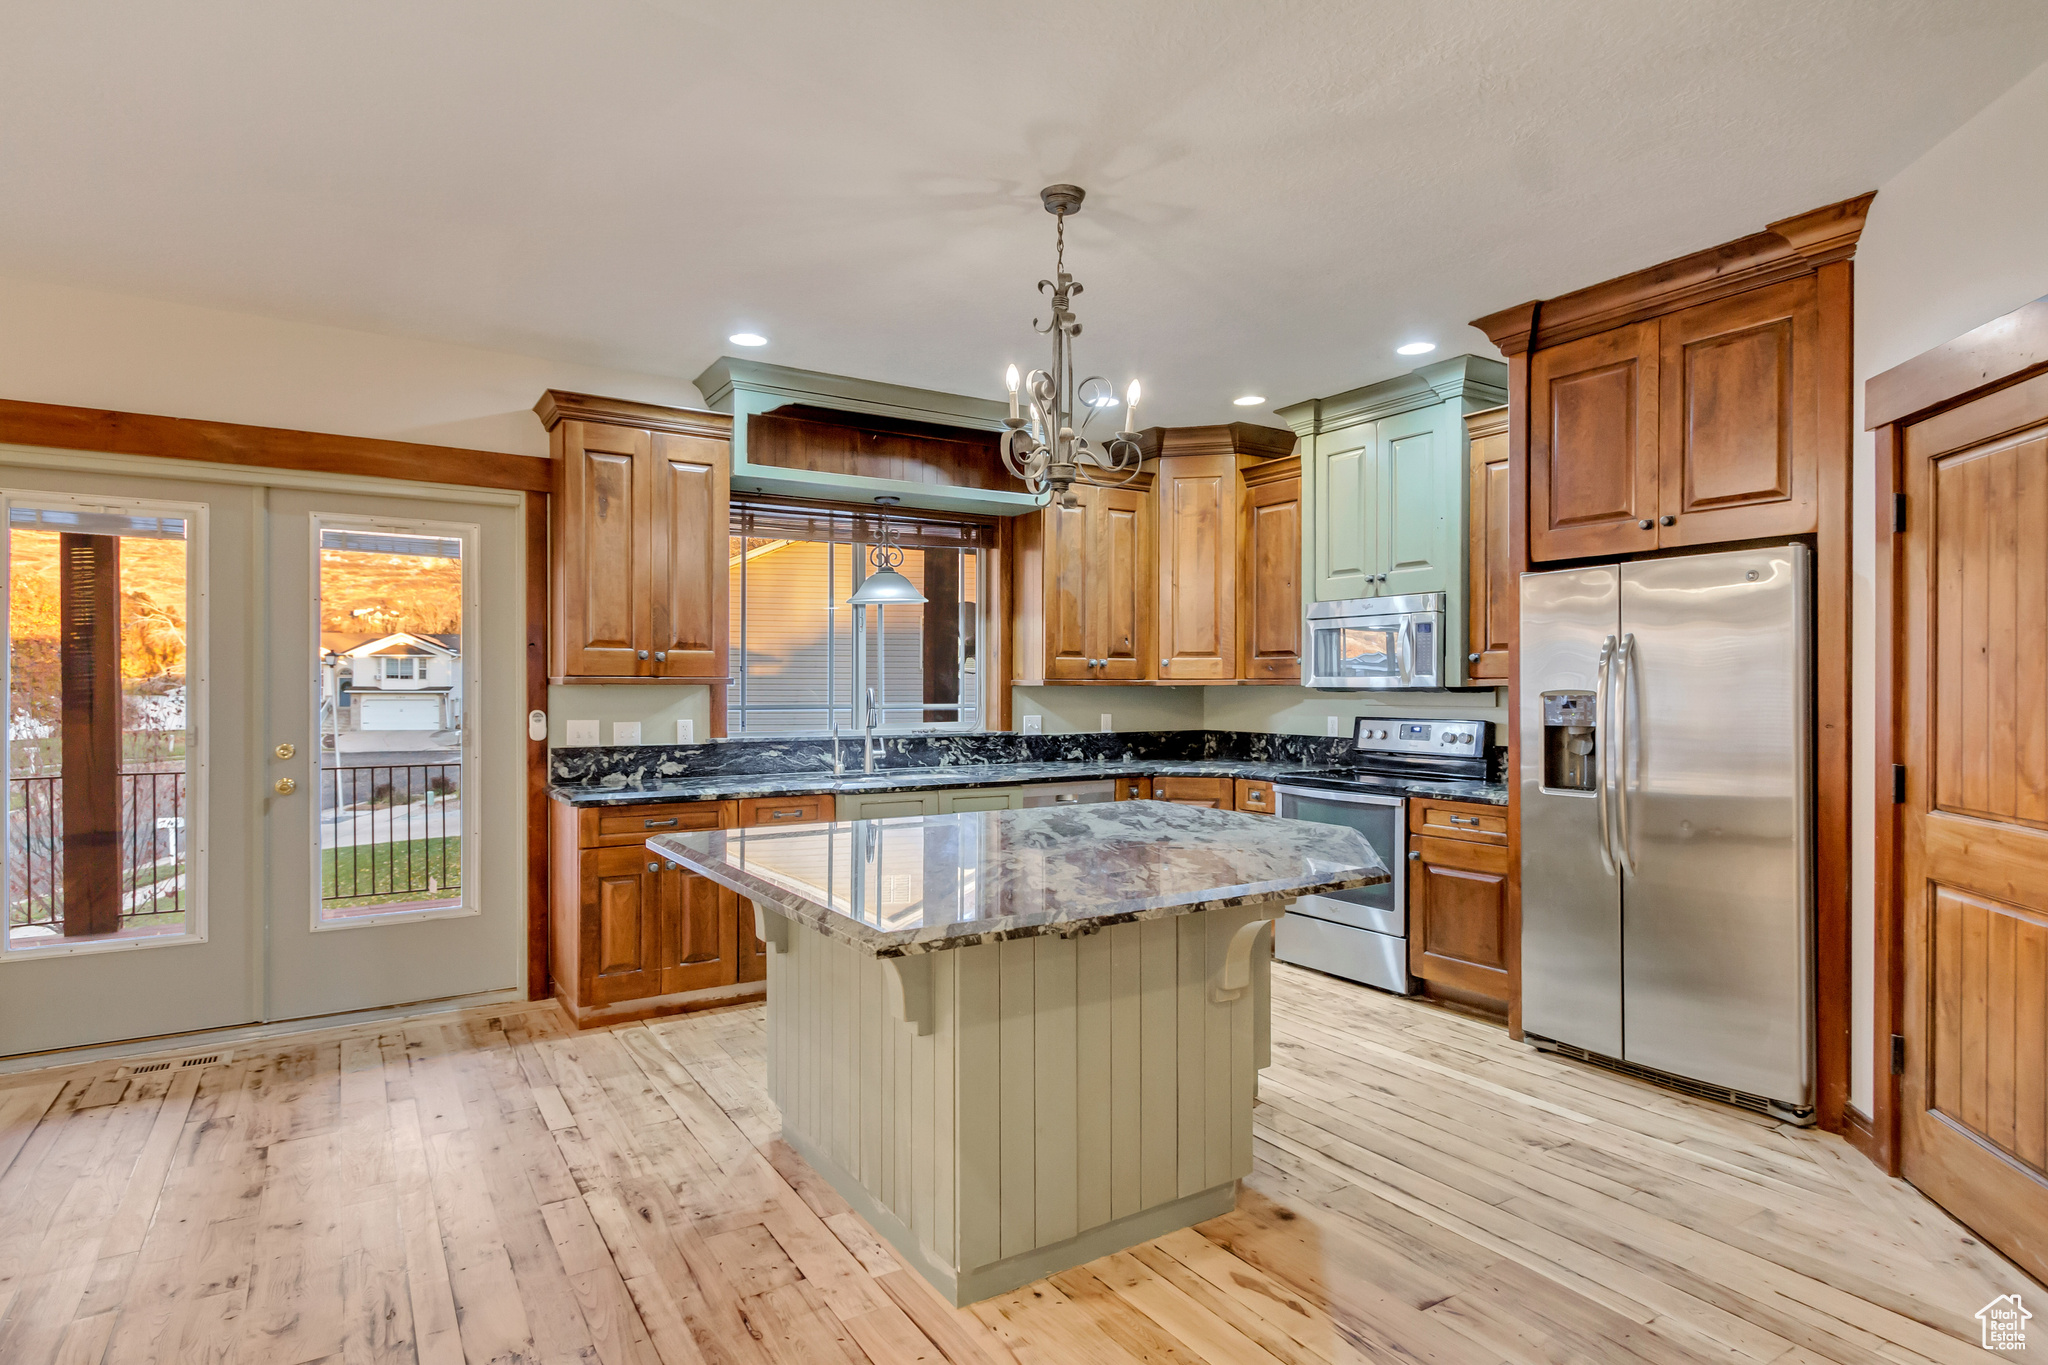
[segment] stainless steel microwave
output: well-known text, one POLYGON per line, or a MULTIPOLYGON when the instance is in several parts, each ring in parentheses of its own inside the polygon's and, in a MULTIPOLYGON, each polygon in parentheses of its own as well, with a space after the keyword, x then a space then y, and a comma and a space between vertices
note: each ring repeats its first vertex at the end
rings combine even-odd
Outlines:
POLYGON ((1327 690, 1400 689, 1439 689, 1444 687, 1443 665, 1446 595, 1442 592, 1317 602, 1305 611, 1308 640, 1308 687, 1327 690))

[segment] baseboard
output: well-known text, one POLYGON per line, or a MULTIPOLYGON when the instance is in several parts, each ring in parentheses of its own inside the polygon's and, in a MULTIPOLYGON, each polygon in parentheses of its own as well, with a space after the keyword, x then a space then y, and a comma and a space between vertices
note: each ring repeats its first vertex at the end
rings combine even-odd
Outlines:
POLYGON ((755 981, 697 991, 619 1002, 601 1007, 579 1007, 558 989, 555 1002, 578 1029, 595 1028, 730 1006, 760 1003, 766 1000, 766 981, 755 981))
POLYGON ((347 1028, 390 1020, 505 1004, 528 1008, 523 986, 409 1003, 373 1009, 247 1024, 0 1057, 0 1074, 82 1065, 195 1048, 200 1049, 258 1041, 304 1033, 347 1028))
POLYGON ((1844 1105, 1842 1112, 1840 1135, 1881 1169, 1886 1168, 1887 1163, 1872 1119, 1850 1105, 1844 1105))

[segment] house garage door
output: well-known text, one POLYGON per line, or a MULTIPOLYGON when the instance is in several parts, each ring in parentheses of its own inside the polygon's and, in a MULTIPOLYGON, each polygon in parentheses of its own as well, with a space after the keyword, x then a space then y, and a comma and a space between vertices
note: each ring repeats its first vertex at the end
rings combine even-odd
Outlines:
POLYGON ((410 695, 368 696, 358 691, 356 695, 360 711, 359 729, 371 731, 435 731, 443 728, 441 720, 441 698, 437 695, 410 695))

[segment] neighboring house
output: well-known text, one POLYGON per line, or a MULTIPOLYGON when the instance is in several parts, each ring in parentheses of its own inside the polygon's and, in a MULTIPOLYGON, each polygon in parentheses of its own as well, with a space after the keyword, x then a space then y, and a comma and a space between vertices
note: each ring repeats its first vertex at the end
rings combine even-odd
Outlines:
POLYGON ((322 728, 334 733, 365 732, 441 732, 460 728, 463 710, 460 635, 399 632, 375 635, 323 632, 320 640, 322 728))

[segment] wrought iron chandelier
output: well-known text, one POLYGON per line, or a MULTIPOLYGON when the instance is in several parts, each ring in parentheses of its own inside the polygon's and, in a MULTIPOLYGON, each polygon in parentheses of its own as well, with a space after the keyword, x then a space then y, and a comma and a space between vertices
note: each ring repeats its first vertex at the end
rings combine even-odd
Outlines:
POLYGON ((1039 282, 1039 290, 1050 295, 1053 315, 1043 326, 1034 318, 1034 329, 1053 338, 1053 360, 1051 370, 1033 370, 1022 383, 1028 414, 1021 409, 1018 367, 1010 365, 1005 378, 1009 396, 1008 432, 1000 447, 1005 467, 1034 494, 1068 507, 1077 505, 1074 483, 1115 486, 1129 483, 1141 470, 1143 455, 1136 438, 1135 415, 1141 388, 1135 379, 1128 385, 1124 427, 1095 447, 1081 433, 1091 418, 1118 403, 1113 387, 1099 375, 1076 381, 1072 342, 1082 331, 1069 302, 1084 289, 1064 267, 1064 219, 1079 209, 1085 194, 1080 187, 1064 184, 1045 187, 1040 193, 1045 209, 1056 215, 1056 278, 1039 282))

